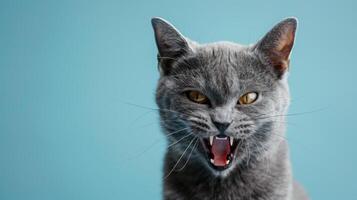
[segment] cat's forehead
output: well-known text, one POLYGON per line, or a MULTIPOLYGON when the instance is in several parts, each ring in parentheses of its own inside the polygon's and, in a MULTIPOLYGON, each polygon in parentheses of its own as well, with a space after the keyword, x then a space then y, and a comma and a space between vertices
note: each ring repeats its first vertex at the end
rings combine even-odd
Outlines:
POLYGON ((212 76, 211 78, 218 78, 223 76, 225 77, 234 76, 241 80, 247 80, 253 78, 257 75, 267 73, 268 76, 269 70, 262 66, 261 62, 250 46, 244 46, 239 44, 228 42, 218 42, 216 43, 211 43, 197 46, 193 47, 193 52, 179 59, 174 68, 176 68, 173 73, 175 74, 179 74, 187 72, 190 73, 194 72, 201 73, 212 76))
POLYGON ((246 46, 235 43, 227 42, 218 42, 198 46, 194 48, 194 53, 190 56, 187 57, 185 63, 188 63, 190 68, 200 72, 201 73, 205 74, 206 77, 212 79, 235 79, 235 81, 242 81, 249 82, 250 80, 255 81, 254 79, 266 79, 273 78, 270 73, 270 72, 262 63, 256 54, 252 49, 251 46, 246 46))
POLYGON ((225 71, 232 68, 236 70, 238 74, 244 74, 253 70, 254 66, 258 65, 257 60, 253 53, 248 46, 244 46, 239 44, 228 42, 218 42, 216 43, 212 43, 198 46, 193 50, 195 51, 194 56, 199 59, 202 66, 200 67, 204 67, 212 69, 225 71))
POLYGON ((262 65, 249 46, 244 46, 232 43, 224 42, 197 46, 194 50, 194 53, 185 57, 178 61, 174 75, 175 73, 179 86, 198 89, 214 96, 218 96, 227 97, 238 94, 246 89, 252 89, 261 88, 270 84, 269 74, 262 65))

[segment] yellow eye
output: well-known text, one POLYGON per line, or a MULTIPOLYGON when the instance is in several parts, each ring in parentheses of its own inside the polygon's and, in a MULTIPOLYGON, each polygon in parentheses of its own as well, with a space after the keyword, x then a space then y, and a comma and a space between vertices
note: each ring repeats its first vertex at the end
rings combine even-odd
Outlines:
POLYGON ((254 103, 257 99, 258 98, 258 94, 254 92, 251 92, 247 93, 240 97, 239 102, 239 104, 243 105, 248 104, 254 103))
POLYGON ((194 102, 197 103, 203 104, 207 104, 209 101, 207 97, 201 93, 197 91, 188 91, 187 94, 188 99, 189 99, 194 102))

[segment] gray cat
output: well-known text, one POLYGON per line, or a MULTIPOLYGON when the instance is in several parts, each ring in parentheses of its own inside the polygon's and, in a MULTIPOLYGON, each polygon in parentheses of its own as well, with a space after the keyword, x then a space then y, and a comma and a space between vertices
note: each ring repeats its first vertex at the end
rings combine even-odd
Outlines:
POLYGON ((303 200, 308 198, 301 187, 293 180, 290 163, 287 143, 285 139, 285 120, 289 102, 289 90, 287 80, 290 53, 293 46, 297 22, 296 18, 288 18, 282 21, 272 28, 260 41, 253 45, 245 46, 229 42, 221 42, 206 44, 199 44, 186 38, 168 22, 159 18, 152 18, 158 52, 158 57, 160 76, 156 93, 156 100, 159 110, 162 128, 169 142, 166 153, 164 164, 164 180, 163 199, 169 200, 303 200))

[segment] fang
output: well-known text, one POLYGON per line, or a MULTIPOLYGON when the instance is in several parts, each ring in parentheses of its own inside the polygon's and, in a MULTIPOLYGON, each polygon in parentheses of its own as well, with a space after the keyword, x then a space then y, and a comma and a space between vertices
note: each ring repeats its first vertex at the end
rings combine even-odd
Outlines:
POLYGON ((212 147, 213 141, 214 136, 210 136, 209 139, 210 144, 212 147))

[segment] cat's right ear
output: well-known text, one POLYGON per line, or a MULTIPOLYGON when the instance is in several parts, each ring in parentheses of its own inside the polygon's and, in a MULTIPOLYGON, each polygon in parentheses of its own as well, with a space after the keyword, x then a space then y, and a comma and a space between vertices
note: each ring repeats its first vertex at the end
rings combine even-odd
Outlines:
POLYGON ((280 22, 271 29, 258 43, 255 47, 256 50, 259 51, 262 56, 262 60, 273 67, 279 78, 281 78, 288 69, 290 60, 290 55, 294 42, 297 25, 297 19, 293 17, 292 18, 288 18, 280 22))
POLYGON ((172 63, 180 57, 189 52, 190 50, 189 44, 182 34, 172 25, 164 19, 155 17, 156 18, 152 18, 151 22, 154 30, 156 43, 158 50, 158 60, 161 74, 165 75, 169 74, 172 67, 172 63))

